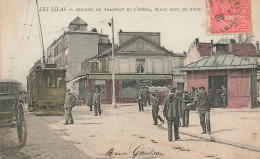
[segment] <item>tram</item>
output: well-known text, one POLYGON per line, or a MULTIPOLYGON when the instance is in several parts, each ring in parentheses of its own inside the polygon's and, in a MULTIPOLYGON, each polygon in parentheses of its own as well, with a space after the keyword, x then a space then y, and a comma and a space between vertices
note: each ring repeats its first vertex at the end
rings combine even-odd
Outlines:
POLYGON ((34 112, 35 115, 64 115, 64 105, 66 92, 65 73, 66 69, 59 69, 56 64, 46 64, 38 63, 40 64, 35 64, 31 69, 28 76, 27 77, 27 91, 28 107, 29 111, 34 112))

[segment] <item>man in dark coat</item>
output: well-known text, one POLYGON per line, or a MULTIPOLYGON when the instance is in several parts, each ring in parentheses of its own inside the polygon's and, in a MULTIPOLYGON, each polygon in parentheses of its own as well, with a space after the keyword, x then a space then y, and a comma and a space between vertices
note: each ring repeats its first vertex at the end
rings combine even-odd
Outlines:
POLYGON ((137 99, 139 108, 139 112, 144 111, 143 104, 143 97, 144 99, 142 91, 142 87, 141 87, 138 93, 137 99))
POLYGON ((194 87, 192 87, 192 89, 189 93, 189 95, 192 101, 193 100, 194 100, 196 92, 196 88, 194 87))
POLYGON ((66 116, 65 123, 63 124, 67 125, 70 124, 74 124, 74 121, 72 115, 72 109, 76 104, 76 97, 70 93, 70 89, 67 89, 67 93, 66 95, 64 108, 65 108, 66 116))
POLYGON ((156 95, 157 94, 152 94, 151 96, 152 110, 152 115, 154 122, 153 126, 154 125, 157 125, 157 119, 159 119, 163 125, 164 121, 161 117, 160 117, 158 113, 159 113, 159 101, 156 95))
POLYGON ((89 95, 88 96, 87 107, 88 105, 90 107, 90 111, 94 110, 92 109, 93 103, 93 99, 94 95, 93 91, 90 91, 89 95))
POLYGON ((99 116, 97 115, 101 116, 101 107, 100 109, 101 99, 100 92, 99 88, 96 88, 96 91, 93 98, 94 108, 95 112, 94 116, 99 116))
POLYGON ((144 87, 143 92, 143 106, 147 106, 147 101, 150 106, 150 95, 149 88, 148 87, 144 87))
POLYGON ((187 104, 191 102, 191 100, 188 95, 188 92, 184 91, 183 93, 182 91, 182 99, 181 103, 182 109, 182 127, 188 127, 189 125, 189 110, 187 106, 187 104))
POLYGON ((222 91, 221 95, 223 103, 223 109, 227 108, 227 91, 224 85, 222 85, 222 91))
POLYGON ((179 118, 182 117, 181 103, 181 99, 177 96, 179 95, 174 95, 174 93, 169 93, 166 100, 164 104, 164 116, 166 117, 168 126, 168 140, 171 141, 172 141, 172 126, 174 123, 174 128, 175 140, 176 140, 180 139, 179 134, 179 118))
POLYGON ((202 134, 205 134, 207 129, 208 134, 211 135, 210 118, 210 97, 205 91, 205 87, 200 87, 199 89, 200 91, 197 96, 196 102, 197 101, 199 115, 200 117, 200 121, 202 128, 203 131, 202 134))

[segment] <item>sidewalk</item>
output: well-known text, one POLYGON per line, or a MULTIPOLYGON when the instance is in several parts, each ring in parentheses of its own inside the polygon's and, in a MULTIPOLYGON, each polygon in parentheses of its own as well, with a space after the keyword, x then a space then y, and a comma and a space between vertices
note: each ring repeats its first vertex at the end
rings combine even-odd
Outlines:
MULTIPOLYGON (((236 146, 238 147, 260 152, 260 135, 257 133, 260 132, 260 108, 251 109, 251 108, 232 109, 213 108, 211 111, 211 126, 212 134, 210 135, 205 134, 201 134, 202 130, 200 125, 199 114, 195 111, 190 111, 190 125, 188 128, 184 127, 180 127, 180 133, 183 134, 211 141, 212 142, 216 142, 236 146)), ((137 103, 121 103, 116 105, 119 107, 126 106, 133 106, 137 107, 137 103)), ((151 115, 146 115, 145 118, 148 118, 145 120, 151 120, 151 115)), ((162 127, 167 130, 167 122, 162 127)), ((161 117, 163 117, 161 108, 164 107, 160 105, 161 117)), ((106 107, 110 107, 112 105, 103 105, 106 107)), ((145 108, 151 109, 151 105, 145 108)))
POLYGON ((199 114, 193 111, 190 112, 190 127, 186 128, 180 128, 180 132, 184 134, 200 138, 205 139, 210 141, 222 143, 248 149, 251 150, 260 152, 260 138, 259 134, 260 130, 260 109, 252 109, 248 108, 238 109, 228 109, 216 108, 211 111, 211 117, 210 115, 212 135, 202 134, 201 135, 202 129, 200 125, 199 114))
MULTIPOLYGON (((89 111, 89 108, 85 106, 81 107, 75 107, 72 112, 75 121, 75 125, 63 125, 64 121, 48 125, 51 129, 55 129, 57 133, 61 135, 66 140, 72 141, 78 149, 82 150, 89 156, 96 158, 109 158, 105 155, 112 147, 115 152, 122 153, 127 152, 128 156, 111 156, 111 158, 130 158, 134 157, 129 152, 139 145, 144 145, 143 150, 153 150, 157 152, 162 152, 164 156, 154 156, 154 158, 172 158, 172 154, 176 158, 190 158, 191 153, 194 159, 208 158, 208 156, 215 156, 212 158, 235 158, 253 158, 258 158, 260 149, 260 138, 258 133, 260 132, 260 111, 257 109, 245 109, 242 111, 236 111, 232 109, 215 109, 211 111, 211 119, 212 135, 205 134, 201 134, 202 131, 199 120, 199 115, 193 111, 190 112, 190 127, 186 128, 180 127, 180 134, 181 140, 176 142, 169 142, 167 136, 167 122, 163 125, 154 126, 151 112, 152 106, 144 107, 145 112, 139 112, 137 104, 127 104, 128 106, 118 104, 118 109, 115 109, 108 105, 104 106, 102 104, 103 111, 101 116, 86 115, 84 112, 89 111), (192 137, 194 137, 216 142, 203 142, 192 137), (246 149, 239 149, 236 147, 242 147, 246 149), (219 142, 225 144, 216 144, 219 142), (249 149, 254 151, 247 151, 249 149)), ((160 106, 160 116, 162 116, 162 110, 160 106)))

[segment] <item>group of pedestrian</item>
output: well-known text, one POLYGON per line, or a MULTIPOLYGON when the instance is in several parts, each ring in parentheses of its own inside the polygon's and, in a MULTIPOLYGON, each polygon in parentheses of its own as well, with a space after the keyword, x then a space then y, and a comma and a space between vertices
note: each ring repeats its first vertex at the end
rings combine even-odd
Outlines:
MULTIPOLYGON (((93 111, 93 104, 94 106, 94 116, 101 116, 101 112, 102 112, 100 105, 101 105, 101 100, 100 89, 96 87, 95 92, 94 94, 92 90, 89 94, 88 97, 87 105, 90 107, 90 111, 93 111)), ((66 116, 65 118, 65 122, 64 124, 66 125, 70 124, 74 124, 74 123, 71 111, 72 111, 72 109, 76 104, 76 98, 72 93, 71 95, 70 89, 67 89, 67 91, 65 101, 65 112, 66 116)))
POLYGON ((210 118, 210 113, 211 103, 212 97, 208 94, 205 91, 205 87, 201 87, 197 89, 193 87, 192 89, 189 93, 185 91, 181 92, 176 91, 176 89, 172 88, 167 96, 166 96, 164 104, 164 108, 163 113, 164 117, 166 117, 168 126, 168 140, 172 142, 172 127, 174 127, 174 139, 176 140, 180 139, 179 134, 179 128, 180 126, 184 127, 188 127, 189 125, 189 111, 190 107, 189 106, 195 105, 199 114, 201 127, 202 127, 202 134, 209 133, 207 134, 211 135, 210 118))
MULTIPOLYGON (((192 89, 189 93, 185 91, 181 92, 176 91, 176 88, 171 88, 169 92, 164 101, 164 105, 163 114, 165 118, 166 116, 168 128, 168 140, 172 142, 172 125, 174 128, 174 139, 176 140, 180 139, 179 134, 179 126, 185 127, 189 126, 189 105, 195 105, 199 114, 201 127, 202 127, 202 134, 208 133, 211 136, 210 116, 210 112, 212 97, 211 95, 205 92, 205 87, 201 87, 198 89, 192 87, 192 89)), ((142 87, 138 93, 137 99, 139 107, 139 112, 144 111, 144 101, 149 101, 149 105, 152 104, 152 114, 154 125, 158 125, 158 118, 164 125, 164 121, 159 114, 159 106, 161 98, 160 94, 156 89, 154 93, 150 94, 149 89, 147 89, 142 87), (148 95, 150 97, 144 97, 148 95)), ((95 93, 91 92, 89 94, 87 104, 90 108, 90 111, 93 111, 92 107, 94 104, 94 116, 101 116, 101 110, 100 106, 101 102, 100 92, 99 88, 95 88, 95 93)), ((66 114, 65 125, 74 124, 73 118, 71 113, 72 109, 76 104, 76 97, 70 93, 70 91, 68 88, 65 101, 65 108, 66 114)))
POLYGON ((139 107, 139 111, 141 111, 139 112, 144 111, 144 106, 147 106, 147 102, 149 106, 150 104, 151 106, 151 95, 149 91, 149 87, 145 86, 142 86, 139 91, 138 93, 137 100, 139 107))
POLYGON ((93 111, 93 108, 92 108, 94 104, 94 116, 99 116, 97 115, 101 116, 101 111, 102 113, 101 109, 100 104, 101 106, 101 95, 100 90, 101 89, 97 88, 96 87, 95 92, 94 94, 93 91, 90 91, 90 92, 87 99, 87 106, 91 107, 90 108, 90 111, 93 111))

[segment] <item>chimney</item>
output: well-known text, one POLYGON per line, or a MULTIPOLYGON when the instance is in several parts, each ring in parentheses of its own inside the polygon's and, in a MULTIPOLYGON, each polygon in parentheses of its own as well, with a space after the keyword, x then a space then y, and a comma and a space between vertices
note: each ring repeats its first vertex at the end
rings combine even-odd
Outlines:
POLYGON ((211 46, 210 51, 212 57, 213 54, 213 40, 211 40, 210 48, 211 46))
POLYGON ((235 42, 235 40, 234 39, 230 39, 230 41, 228 49, 229 49, 228 52, 231 53, 232 53, 233 49, 232 48, 232 44, 236 43, 235 42))
POLYGON ((195 44, 197 48, 199 43, 199 38, 195 38, 195 44))
POLYGON ((257 40, 256 45, 256 52, 259 53, 259 42, 257 40))

